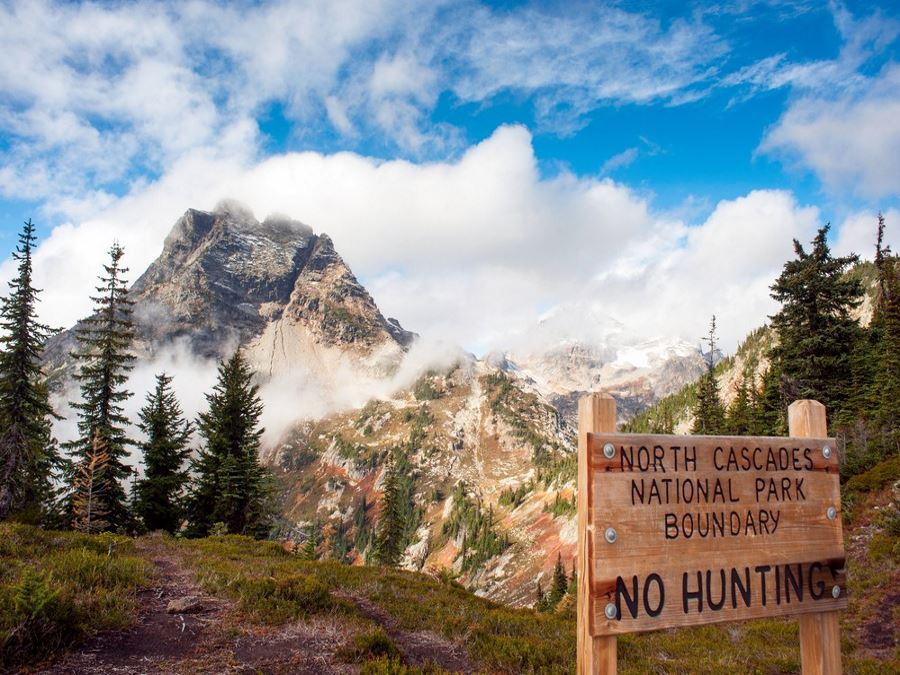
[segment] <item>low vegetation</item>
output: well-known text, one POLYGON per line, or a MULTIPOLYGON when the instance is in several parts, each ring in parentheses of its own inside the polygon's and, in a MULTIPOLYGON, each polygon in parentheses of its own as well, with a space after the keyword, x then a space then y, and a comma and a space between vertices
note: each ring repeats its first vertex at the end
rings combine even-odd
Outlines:
POLYGON ((6 523, 0 525, 0 625, 0 671, 35 662, 78 643, 87 636, 100 630, 122 628, 132 620, 136 607, 135 590, 149 582, 152 566, 135 553, 133 539, 107 534, 93 536, 72 532, 46 531, 25 525, 6 523))
MULTIPOLYGON (((383 567, 343 565, 333 561, 309 561, 287 552, 277 543, 230 535, 191 540, 151 534, 155 550, 167 549, 188 568, 205 591, 234 602, 240 624, 286 625, 326 616, 347 626, 345 643, 338 657, 368 673, 441 673, 438 667, 414 667, 404 662, 395 635, 429 631, 461 649, 487 673, 572 673, 575 661, 575 607, 570 592, 550 611, 509 608, 473 595, 446 575, 438 578, 383 567), (393 628, 378 625, 361 610, 364 602, 378 609, 393 628)), ((0 553, 5 563, 0 572, 0 638, 3 669, 36 662, 73 645, 98 630, 121 628, 134 620, 137 589, 152 583, 152 564, 142 559, 135 541, 119 536, 52 532, 14 523, 0 525, 0 553)), ((859 488, 848 535, 850 607, 841 620, 845 673, 900 673, 900 655, 892 648, 878 648, 871 635, 897 625, 896 604, 890 604, 900 581, 900 509, 893 486, 900 478, 896 472, 878 489, 859 488)), ((731 672, 791 673, 799 670, 798 628, 795 620, 766 620, 625 636, 619 639, 620 672, 716 673, 731 672)))

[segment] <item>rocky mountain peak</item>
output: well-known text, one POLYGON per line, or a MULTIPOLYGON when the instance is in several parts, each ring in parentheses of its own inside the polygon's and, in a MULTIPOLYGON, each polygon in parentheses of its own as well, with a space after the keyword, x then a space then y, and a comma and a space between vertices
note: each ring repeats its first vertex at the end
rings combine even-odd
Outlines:
MULTIPOLYGON (((247 208, 234 201, 223 201, 211 212, 188 208, 166 237, 161 254, 133 284, 129 295, 134 302, 139 354, 151 354, 177 338, 185 339, 196 354, 218 357, 236 344, 257 344, 276 321, 283 341, 285 324, 292 324, 292 339, 364 355, 386 344, 394 351, 403 349, 415 337, 393 321, 386 320, 365 288, 361 285, 336 250, 332 239, 324 234, 316 235, 308 225, 276 213, 259 222, 247 208)), ((64 360, 72 344, 71 330, 57 337, 48 354, 51 361, 64 360)))

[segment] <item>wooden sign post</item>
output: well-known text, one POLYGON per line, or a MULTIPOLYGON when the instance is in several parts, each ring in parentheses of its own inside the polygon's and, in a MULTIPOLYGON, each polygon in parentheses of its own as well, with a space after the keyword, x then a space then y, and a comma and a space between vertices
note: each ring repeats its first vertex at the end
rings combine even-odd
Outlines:
POLYGON ((579 408, 578 518, 579 549, 578 630, 578 673, 616 673, 616 634, 754 618, 800 614, 803 673, 840 673, 837 611, 847 604, 836 441, 825 437, 824 407, 813 401, 798 401, 790 407, 791 437, 675 436, 615 433, 615 403, 609 396, 593 395, 581 400, 579 408))

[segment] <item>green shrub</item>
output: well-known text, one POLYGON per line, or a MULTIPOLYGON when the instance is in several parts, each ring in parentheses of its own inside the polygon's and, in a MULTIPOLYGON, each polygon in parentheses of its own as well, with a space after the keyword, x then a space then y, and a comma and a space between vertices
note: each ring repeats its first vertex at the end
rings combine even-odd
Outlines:
POLYGON ((47 576, 26 569, 18 584, 0 587, 0 660, 0 667, 7 667, 43 658, 75 642, 82 633, 79 612, 69 596, 64 596, 60 587, 51 583, 47 576))
POLYGON ((390 660, 401 659, 401 654, 389 636, 379 627, 356 635, 349 646, 344 648, 339 655, 343 660, 358 662, 375 658, 384 658, 390 660))
POLYGON ((845 494, 864 493, 871 492, 879 489, 891 482, 900 479, 900 455, 886 460, 876 465, 867 471, 852 477, 848 480, 844 487, 845 494))

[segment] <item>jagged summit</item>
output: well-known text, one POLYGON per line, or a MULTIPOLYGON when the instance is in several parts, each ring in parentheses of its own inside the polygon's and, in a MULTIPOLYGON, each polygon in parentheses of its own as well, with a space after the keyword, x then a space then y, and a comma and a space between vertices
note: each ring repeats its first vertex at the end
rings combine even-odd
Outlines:
MULTIPOLYGON (((150 355, 179 338, 187 341, 192 351, 203 356, 220 356, 238 344, 247 345, 252 356, 256 351, 272 375, 274 344, 267 343, 267 336, 278 335, 277 351, 289 362, 291 351, 299 357, 310 353, 351 352, 359 358, 383 352, 400 353, 415 336, 382 315, 371 296, 352 273, 326 234, 315 234, 309 226, 283 215, 271 215, 260 223, 246 207, 227 200, 210 212, 189 208, 166 236, 162 253, 131 286, 130 296, 134 303, 138 355, 150 355), (300 346, 285 344, 285 338, 304 343, 300 346)), ((60 366, 73 344, 72 330, 55 338, 48 351, 48 362, 60 366)))

